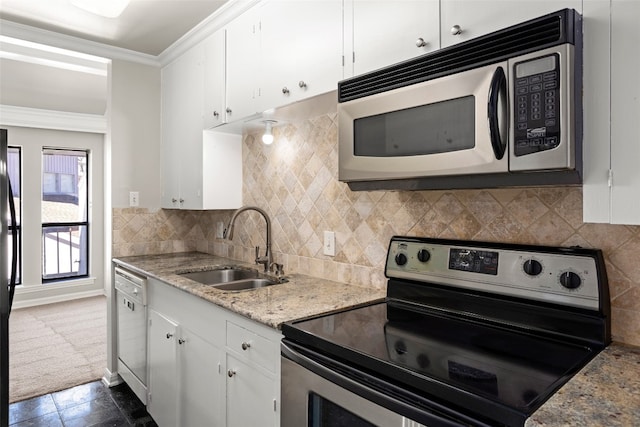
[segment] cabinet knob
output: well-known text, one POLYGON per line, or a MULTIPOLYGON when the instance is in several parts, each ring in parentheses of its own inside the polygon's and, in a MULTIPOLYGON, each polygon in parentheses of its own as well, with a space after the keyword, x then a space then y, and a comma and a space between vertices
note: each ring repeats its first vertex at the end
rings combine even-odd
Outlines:
POLYGON ((183 339, 179 339, 178 342, 178 344, 182 345, 182 344, 186 342, 187 341, 183 339))
POLYGON ((282 89, 282 93, 286 95, 288 95, 290 92, 288 88, 287 87, 283 87, 282 89))
POLYGON ((231 370, 228 370, 227 374, 229 378, 231 378, 235 376, 237 371, 229 369, 231 370))
POLYGON ((171 201, 174 205, 177 201, 177 199, 173 198, 172 197, 171 201))
POLYGON ((214 117, 217 118, 219 117, 219 113, 216 111, 214 111, 213 114, 214 117))
POLYGON ((252 345, 248 342, 243 342, 241 346, 242 348, 242 350, 248 350, 251 346, 252 345))
POLYGON ((452 25, 451 31, 450 29, 452 35, 459 35, 463 32, 460 26, 458 25, 454 25, 453 27, 452 25))
POLYGON ((184 199, 180 198, 179 201, 180 204, 182 205, 184 203, 184 199))
POLYGON ((230 114, 231 112, 232 114, 232 111, 228 106, 226 109, 226 112, 230 114))
POLYGON ((302 81, 299 81, 298 86, 301 88, 306 88, 307 86, 307 85, 304 81, 300 80, 302 81))
POLYGON ((167 333, 166 336, 167 339, 171 339, 173 336, 173 334, 169 333, 167 333))
POLYGON ((416 47, 420 48, 421 47, 425 47, 428 43, 422 38, 418 38, 416 42, 416 47))

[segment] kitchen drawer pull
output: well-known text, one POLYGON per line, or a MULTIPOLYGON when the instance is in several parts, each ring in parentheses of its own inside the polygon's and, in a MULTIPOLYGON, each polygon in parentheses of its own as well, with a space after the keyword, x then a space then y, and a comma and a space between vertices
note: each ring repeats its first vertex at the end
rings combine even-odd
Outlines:
POLYGON ((459 25, 454 25, 453 27, 452 25, 451 31, 450 29, 452 35, 458 35, 462 34, 463 31, 459 25))
POLYGON ((242 350, 248 350, 251 346, 250 342, 243 342, 241 346, 242 348, 242 350))

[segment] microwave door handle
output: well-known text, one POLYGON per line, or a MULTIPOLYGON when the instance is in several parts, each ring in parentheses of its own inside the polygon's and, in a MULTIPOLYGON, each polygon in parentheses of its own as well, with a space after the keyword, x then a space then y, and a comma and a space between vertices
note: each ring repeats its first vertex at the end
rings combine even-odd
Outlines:
POLYGON ((503 137, 507 131, 501 132, 501 118, 504 125, 508 122, 508 118, 507 97, 506 93, 507 85, 506 77, 502 67, 498 67, 495 71, 489 87, 488 100, 488 118, 490 137, 493 150, 496 157, 499 161, 504 156, 506 148, 506 141, 503 137))

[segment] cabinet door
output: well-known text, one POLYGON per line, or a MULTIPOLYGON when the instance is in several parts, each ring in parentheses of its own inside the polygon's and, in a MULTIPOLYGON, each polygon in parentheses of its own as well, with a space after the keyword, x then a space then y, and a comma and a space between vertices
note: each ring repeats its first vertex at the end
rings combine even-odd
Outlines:
POLYGON ((257 112, 256 108, 259 86, 260 61, 259 57, 260 47, 260 40, 258 32, 258 23, 255 8, 252 8, 229 23, 226 30, 226 121, 231 122, 251 115, 257 112))
POLYGON ((582 14, 582 0, 446 0, 441 0, 441 39, 442 47, 448 46, 522 22, 549 13, 566 8, 573 8, 582 14), (459 26, 461 33, 453 34, 453 26, 459 26))
POLYGON ((227 382, 226 423, 227 427, 266 426, 275 426, 277 422, 276 409, 278 402, 277 382, 258 369, 251 366, 228 354, 227 359, 227 382))
POLYGON ((203 41, 204 59, 204 95, 203 118, 203 127, 207 129, 224 123, 225 115, 225 50, 225 30, 220 30, 215 33, 203 41))
POLYGON ((224 426, 225 421, 224 412, 224 391, 225 381, 223 375, 222 354, 221 350, 185 328, 182 328, 178 344, 180 379, 180 391, 179 395, 180 421, 179 425, 183 427, 224 426))
POLYGON ((179 162, 180 148, 177 142, 180 138, 180 124, 177 118, 179 114, 179 102, 181 89, 180 85, 181 77, 179 63, 175 61, 163 68, 161 72, 161 118, 162 138, 161 149, 162 181, 161 204, 162 208, 179 208, 180 188, 180 166, 179 162))
POLYGON ((202 169, 193 165, 198 165, 201 159, 203 87, 203 46, 200 44, 189 50, 163 69, 162 89, 163 93, 162 117, 163 135, 162 147, 163 167, 163 207, 194 209, 201 208, 202 169))
POLYGON ((440 45, 439 6, 439 0, 415 0, 398 2, 394 0, 348 0, 345 5, 345 41, 352 37, 352 45, 345 48, 347 64, 351 64, 348 71, 352 76, 371 71, 438 49, 440 45), (352 19, 348 19, 348 12, 352 12, 352 19))
POLYGON ((176 341, 178 336, 178 325, 154 310, 149 310, 149 399, 147 408, 156 423, 161 426, 178 426, 178 419, 177 396, 178 391, 176 382, 178 377, 177 366, 176 341))
POLYGON ((272 0, 265 3, 260 11, 261 17, 260 31, 262 56, 261 77, 262 76, 260 110, 272 108, 337 89, 337 82, 343 77, 342 50, 342 0, 313 0, 296 2, 281 0, 272 0))
POLYGON ((640 44, 640 34, 638 30, 638 20, 640 16, 640 1, 615 0, 611 2, 611 162, 612 177, 611 198, 611 224, 640 224, 640 173, 638 167, 640 156, 640 84, 638 80, 640 73, 640 56, 638 52, 640 44))

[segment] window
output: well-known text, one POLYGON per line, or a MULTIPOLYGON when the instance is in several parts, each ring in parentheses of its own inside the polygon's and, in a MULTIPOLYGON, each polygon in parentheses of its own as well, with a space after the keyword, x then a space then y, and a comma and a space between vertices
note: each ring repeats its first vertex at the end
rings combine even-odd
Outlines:
POLYGON ((88 157, 87 151, 44 148, 43 153, 42 194, 42 278, 44 282, 88 276, 88 260, 89 255, 88 234, 89 230, 87 195, 88 157))
MULTIPOLYGON (((11 184, 11 191, 13 196, 16 213, 16 223, 9 226, 9 234, 13 235, 14 233, 18 235, 17 266, 16 284, 21 284, 21 252, 22 254, 21 245, 22 240, 21 233, 21 190, 22 186, 21 179, 21 153, 20 148, 10 146, 8 149, 8 163, 7 161, 8 174, 11 184)), ((13 256, 13 250, 10 244, 8 257, 10 261, 13 256)))

